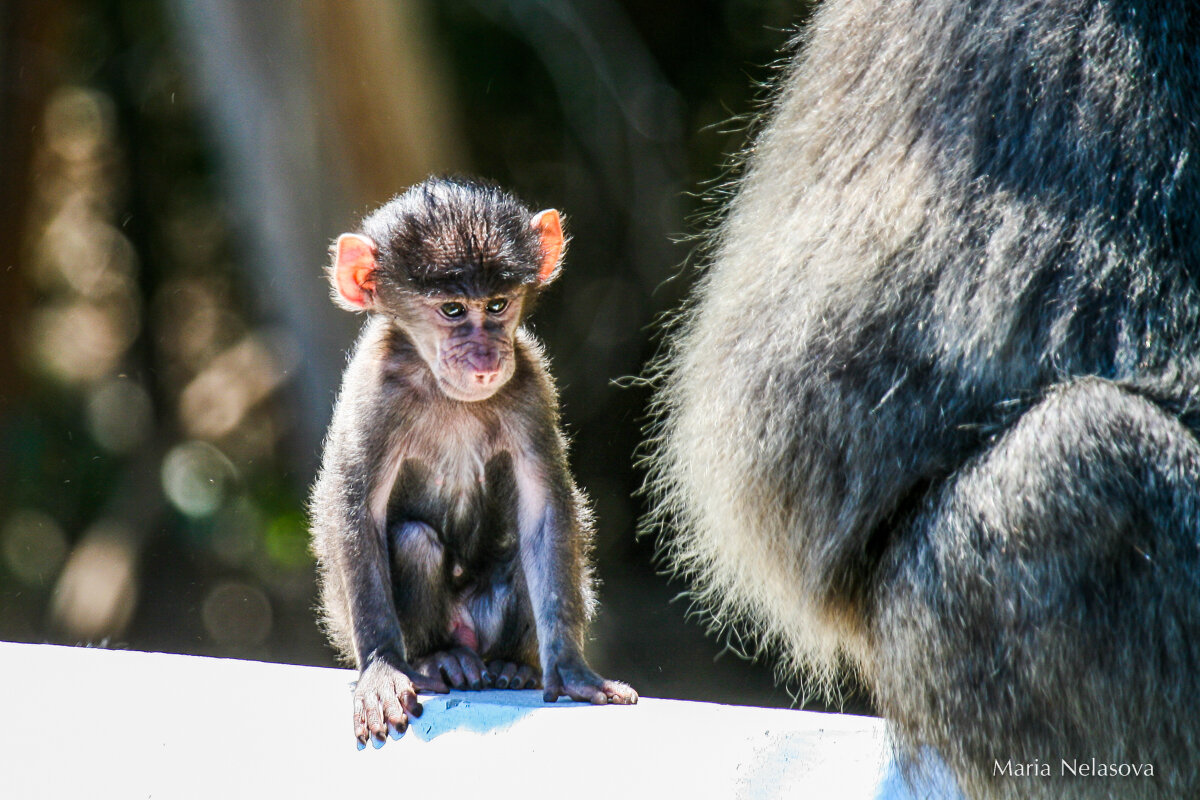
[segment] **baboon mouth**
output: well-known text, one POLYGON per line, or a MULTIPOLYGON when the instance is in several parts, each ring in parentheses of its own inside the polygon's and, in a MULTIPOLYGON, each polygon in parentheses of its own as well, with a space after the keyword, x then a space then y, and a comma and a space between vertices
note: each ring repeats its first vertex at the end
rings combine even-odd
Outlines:
POLYGON ((452 380, 445 377, 439 377, 439 387, 448 398, 465 402, 478 402, 492 397, 507 381, 502 373, 494 375, 490 380, 482 381, 475 380, 475 376, 468 373, 460 378, 452 380))

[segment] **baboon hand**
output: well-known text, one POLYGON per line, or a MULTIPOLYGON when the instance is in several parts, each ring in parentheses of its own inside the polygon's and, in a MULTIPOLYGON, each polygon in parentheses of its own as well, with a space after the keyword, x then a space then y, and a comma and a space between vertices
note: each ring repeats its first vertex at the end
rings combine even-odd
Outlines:
POLYGON ((382 747, 388 734, 397 739, 407 730, 410 716, 419 717, 423 710, 417 696, 418 691, 447 692, 448 688, 441 680, 425 676, 402 662, 392 663, 388 660, 379 659, 371 662, 361 674, 354 691, 354 729, 359 749, 363 749, 369 740, 376 749, 382 747))

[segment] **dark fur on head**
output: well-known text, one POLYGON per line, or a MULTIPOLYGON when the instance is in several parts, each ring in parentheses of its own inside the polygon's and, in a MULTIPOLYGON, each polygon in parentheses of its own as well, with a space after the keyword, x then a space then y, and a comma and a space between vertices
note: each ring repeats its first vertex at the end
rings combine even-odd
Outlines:
POLYGON ((401 292, 456 294, 467 298, 481 298, 536 284, 541 255, 539 233, 529 225, 534 213, 514 195, 490 183, 467 179, 436 177, 414 186, 362 220, 360 232, 377 243, 379 269, 375 276, 376 291, 384 303, 401 292))

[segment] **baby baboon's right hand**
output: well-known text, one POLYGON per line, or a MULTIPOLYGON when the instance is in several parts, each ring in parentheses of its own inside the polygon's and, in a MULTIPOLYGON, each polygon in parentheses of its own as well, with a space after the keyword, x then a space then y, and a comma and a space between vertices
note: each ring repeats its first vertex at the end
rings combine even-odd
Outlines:
POLYGON ((422 708, 417 695, 418 691, 435 692, 447 692, 448 688, 441 680, 424 675, 397 659, 389 659, 380 657, 371 661, 361 674, 354 691, 354 727, 359 749, 363 749, 369 739, 376 749, 383 747, 389 732, 397 740, 407 729, 410 715, 417 718, 422 714, 422 708))

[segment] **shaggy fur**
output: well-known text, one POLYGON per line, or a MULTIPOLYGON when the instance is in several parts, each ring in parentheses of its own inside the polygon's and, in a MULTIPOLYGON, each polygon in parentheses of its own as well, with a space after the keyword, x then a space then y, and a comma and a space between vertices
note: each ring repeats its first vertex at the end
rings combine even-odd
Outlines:
POLYGON ((652 375, 657 382, 649 483, 668 556, 693 582, 718 624, 745 623, 760 645, 785 650, 789 669, 814 668, 820 678, 846 662, 865 679, 905 747, 935 746, 971 797, 1183 797, 1200 792, 1200 445, 1196 438, 1200 358, 1200 8, 1191 0, 827 0, 810 24, 804 49, 783 78, 771 118, 754 143, 740 187, 715 235, 709 267, 673 327, 652 375), (1059 778, 1059 759, 1154 763, 1153 779, 1059 778), (995 776, 994 762, 1035 760, 1052 763, 1054 779, 995 776))

